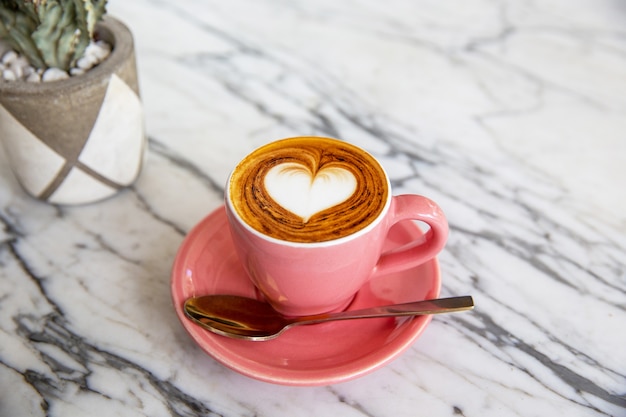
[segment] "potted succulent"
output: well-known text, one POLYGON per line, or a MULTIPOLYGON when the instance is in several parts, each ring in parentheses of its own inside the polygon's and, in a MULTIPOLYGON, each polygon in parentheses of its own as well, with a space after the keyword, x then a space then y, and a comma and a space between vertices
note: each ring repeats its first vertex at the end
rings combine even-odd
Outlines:
POLYGON ((134 182, 140 172, 146 147, 142 105, 140 100, 132 34, 124 24, 106 14, 106 0, 0 0, 0 39, 4 39, 4 47, 0 47, 0 137, 13 172, 24 189, 37 198, 56 204, 83 204, 106 198, 134 182))

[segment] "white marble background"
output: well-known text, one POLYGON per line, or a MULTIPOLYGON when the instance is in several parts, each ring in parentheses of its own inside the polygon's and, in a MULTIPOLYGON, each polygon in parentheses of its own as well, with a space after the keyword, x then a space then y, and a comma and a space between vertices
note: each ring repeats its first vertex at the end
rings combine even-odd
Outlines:
POLYGON ((135 37, 150 148, 146 168, 134 187, 105 202, 83 207, 55 207, 32 200, 16 184, 0 152, 0 416, 466 416, 626 416, 626 408, 626 86, 626 2, 614 0, 485 1, 250 0, 218 1, 110 0, 109 12, 130 25, 135 37), (386 367, 360 379, 328 387, 291 388, 254 381, 222 367, 197 348, 178 323, 169 300, 169 272, 176 251, 188 229, 221 203, 223 182, 231 168, 246 152, 269 140, 301 134, 333 135, 361 145, 379 157, 391 174, 396 191, 426 194, 441 203, 452 225, 449 243, 442 256, 443 296, 473 294, 478 305, 474 312, 438 317, 408 352, 386 367))

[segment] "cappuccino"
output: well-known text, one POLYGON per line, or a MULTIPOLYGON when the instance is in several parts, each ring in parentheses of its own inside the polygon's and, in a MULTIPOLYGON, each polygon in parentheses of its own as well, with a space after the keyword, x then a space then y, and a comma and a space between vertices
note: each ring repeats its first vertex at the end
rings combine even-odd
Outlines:
POLYGON ((386 175, 382 167, 371 155, 357 147, 335 139, 315 137, 297 137, 274 142, 257 149, 243 159, 234 170, 228 183, 228 192, 230 203, 239 217, 248 225, 262 234, 281 240, 302 243, 323 242, 348 236, 368 226, 382 213, 389 198, 389 189, 386 175))

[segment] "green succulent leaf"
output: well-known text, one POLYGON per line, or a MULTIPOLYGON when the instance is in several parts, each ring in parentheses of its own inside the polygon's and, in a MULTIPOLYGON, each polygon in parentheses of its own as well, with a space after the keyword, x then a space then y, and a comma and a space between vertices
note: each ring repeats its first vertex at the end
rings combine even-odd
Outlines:
POLYGON ((45 67, 45 62, 31 35, 36 29, 37 25, 36 21, 27 13, 15 13, 2 2, 0 5, 0 38, 7 39, 12 48, 16 50, 26 57, 33 66, 38 67, 45 67))
POLYGON ((0 0, 0 38, 6 38, 17 51, 26 56, 32 65, 39 68, 57 67, 67 71, 83 54, 94 34, 95 25, 106 12, 106 0, 0 0))

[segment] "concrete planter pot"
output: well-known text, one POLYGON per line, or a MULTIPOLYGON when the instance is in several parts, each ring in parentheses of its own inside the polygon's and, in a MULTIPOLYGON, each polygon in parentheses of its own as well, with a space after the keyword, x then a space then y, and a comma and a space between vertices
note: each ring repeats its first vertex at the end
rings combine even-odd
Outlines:
POLYGON ((34 197, 55 204, 81 204, 94 202, 109 197, 135 181, 142 167, 146 146, 142 103, 140 101, 132 33, 119 21, 108 16, 96 27, 97 38, 107 40, 114 48, 107 59, 84 74, 64 80, 37 84, 22 82, 0 82, 0 136, 13 172, 24 189, 34 197))

